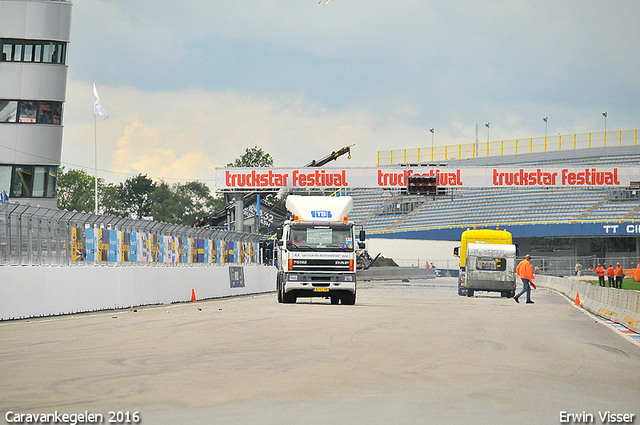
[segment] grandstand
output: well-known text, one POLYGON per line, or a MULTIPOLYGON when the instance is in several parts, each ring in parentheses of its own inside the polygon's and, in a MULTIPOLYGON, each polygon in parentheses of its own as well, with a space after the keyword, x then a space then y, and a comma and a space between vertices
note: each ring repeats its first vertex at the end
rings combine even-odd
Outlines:
MULTIPOLYGON (((538 188, 488 188, 484 189, 466 188, 452 189, 447 195, 434 198, 402 195, 401 190, 367 189, 351 189, 348 194, 354 198, 354 210, 350 217, 371 235, 379 237, 431 239, 446 239, 453 240, 465 229, 473 226, 511 228, 515 226, 530 230, 520 232, 519 237, 538 235, 534 226, 553 224, 576 225, 640 221, 640 188, 633 187, 621 189, 571 188, 538 188), (443 233, 443 229, 451 230, 443 233)), ((504 166, 586 167, 609 166, 640 167, 640 145, 612 146, 593 148, 576 149, 438 161, 436 165, 453 167, 504 166)), ((579 236, 567 226, 558 236, 579 236)))

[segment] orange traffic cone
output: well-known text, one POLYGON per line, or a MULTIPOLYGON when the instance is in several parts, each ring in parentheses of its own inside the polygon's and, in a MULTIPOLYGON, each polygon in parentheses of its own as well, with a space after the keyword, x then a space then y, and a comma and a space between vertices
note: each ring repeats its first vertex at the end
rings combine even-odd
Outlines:
POLYGON ((192 287, 192 291, 191 302, 195 302, 197 301, 195 293, 195 291, 192 287))
POLYGON ((577 292, 574 305, 579 305, 581 304, 579 296, 579 293, 577 292))

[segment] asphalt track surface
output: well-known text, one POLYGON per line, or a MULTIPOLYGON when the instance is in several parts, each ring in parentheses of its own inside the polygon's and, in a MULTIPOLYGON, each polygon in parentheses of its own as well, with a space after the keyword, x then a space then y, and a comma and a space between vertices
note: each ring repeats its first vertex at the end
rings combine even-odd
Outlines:
POLYGON ((560 412, 593 414, 593 423, 602 423, 597 412, 635 415, 633 423, 640 423, 640 347, 612 332, 603 323, 583 313, 560 295, 544 290, 533 291, 534 304, 517 304, 496 294, 478 293, 472 298, 458 297, 452 278, 427 281, 364 283, 359 287, 356 306, 332 305, 325 299, 299 299, 295 305, 277 304, 275 293, 172 305, 0 323, 0 411, 5 422, 7 410, 15 413, 100 413, 108 424, 108 411, 138 413, 143 424, 486 424, 561 424, 560 412))

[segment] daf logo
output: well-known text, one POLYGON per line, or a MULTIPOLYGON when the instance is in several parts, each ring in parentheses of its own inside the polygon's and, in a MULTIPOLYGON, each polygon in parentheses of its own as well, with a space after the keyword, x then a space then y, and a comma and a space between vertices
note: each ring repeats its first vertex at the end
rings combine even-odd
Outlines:
POLYGON ((293 264, 300 265, 305 265, 307 264, 307 260, 293 260, 293 264))
POLYGON ((335 263, 337 265, 349 265, 349 261, 347 260, 336 260, 335 263))

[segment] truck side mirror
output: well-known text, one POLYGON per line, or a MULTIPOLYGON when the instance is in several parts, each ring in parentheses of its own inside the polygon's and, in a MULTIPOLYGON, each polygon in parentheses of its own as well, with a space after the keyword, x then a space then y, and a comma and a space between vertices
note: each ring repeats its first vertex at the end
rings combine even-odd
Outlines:
POLYGON ((281 228, 277 228, 277 232, 276 235, 278 240, 281 240, 283 235, 283 229, 281 228))
POLYGON ((361 241, 365 241, 365 233, 364 229, 361 229, 359 235, 360 242, 361 241))
POLYGON ((454 247, 453 251, 453 255, 456 257, 459 257, 459 251, 460 247, 454 247))
POLYGON ((363 248, 364 250, 366 246, 364 242, 359 242, 358 245, 359 249, 363 250, 363 248))
POLYGON ((515 244, 516 250, 516 255, 515 253, 516 258, 519 258, 519 245, 517 244, 515 244))

